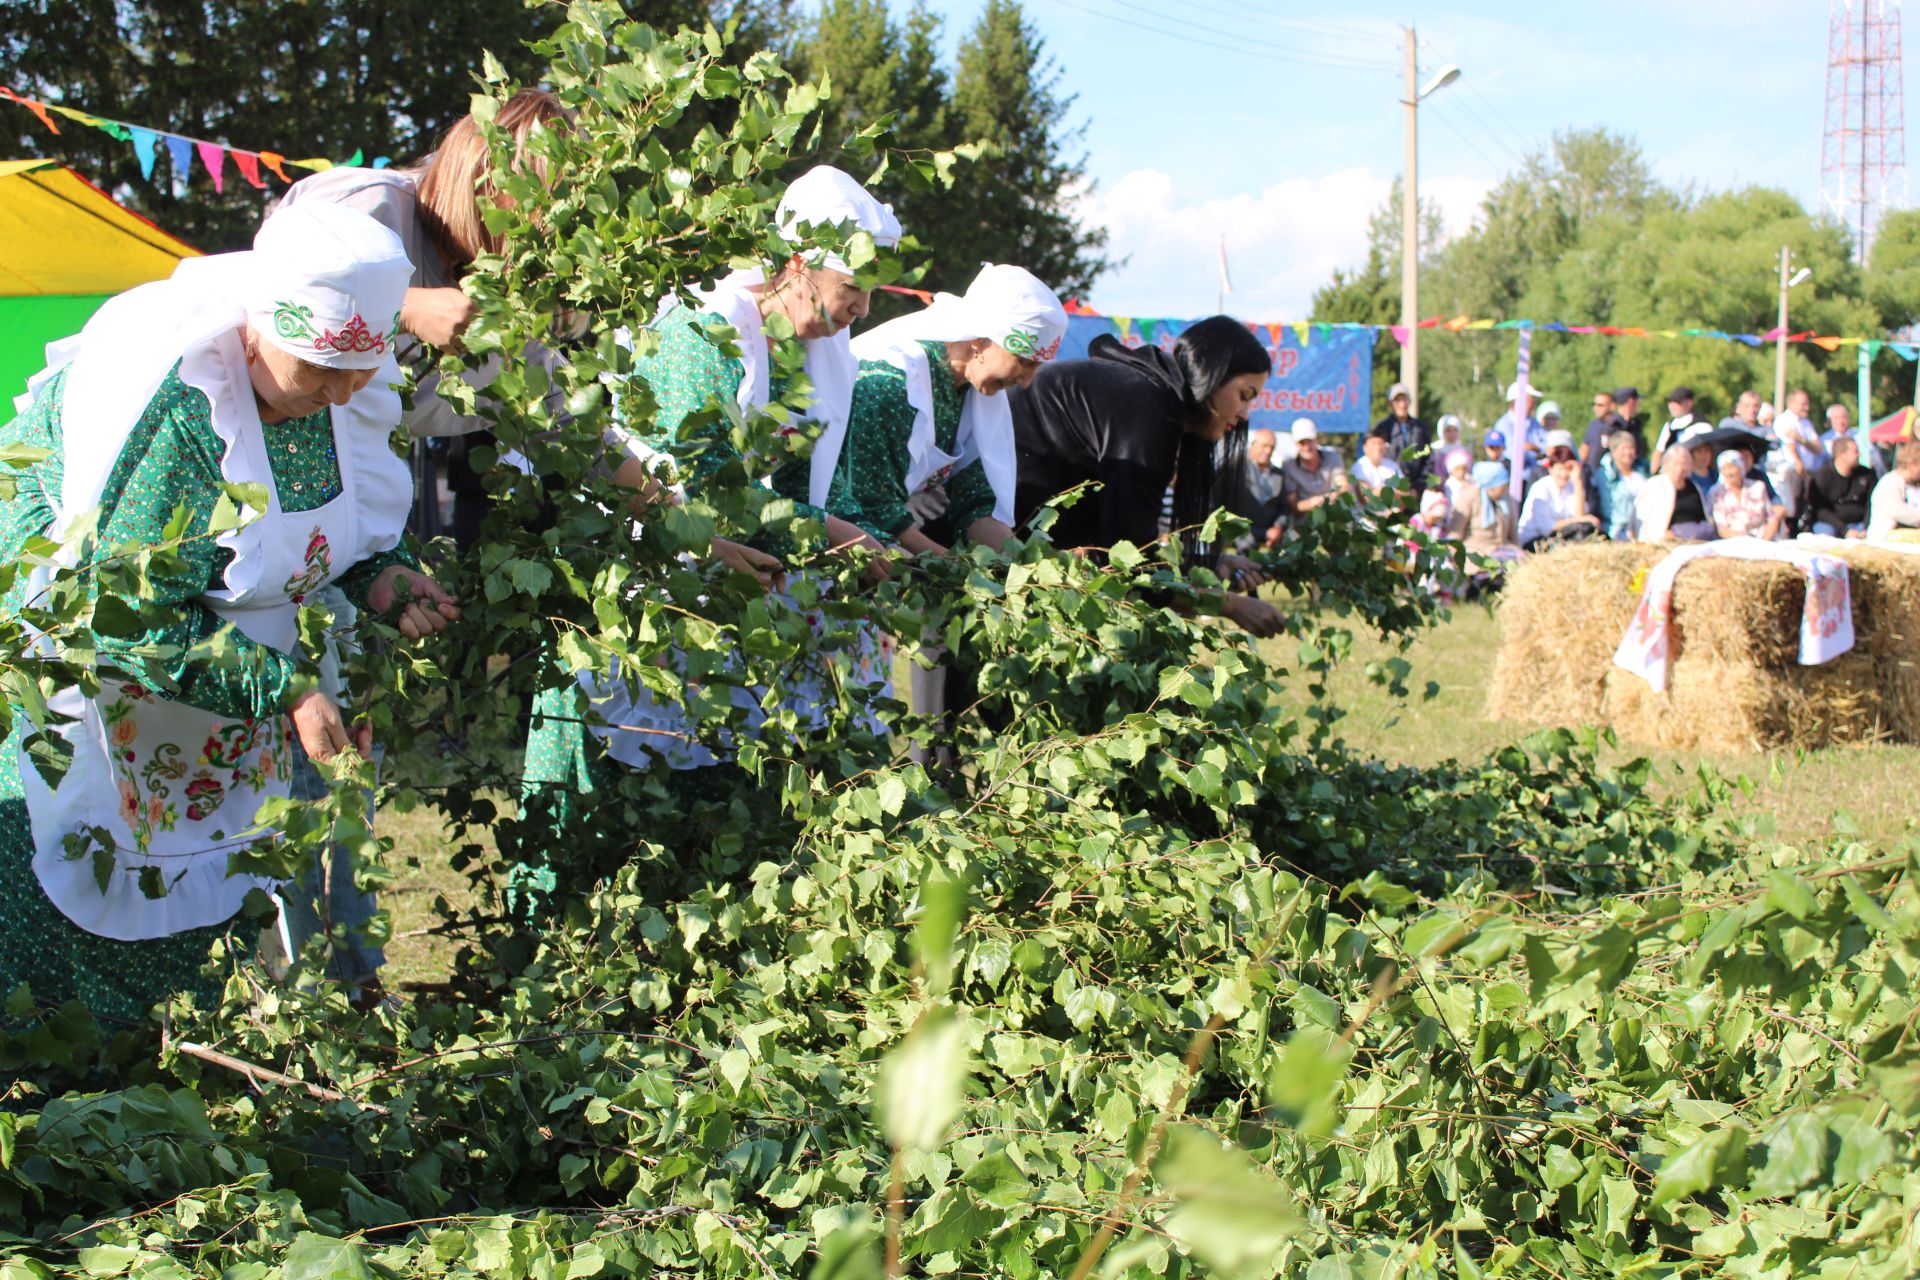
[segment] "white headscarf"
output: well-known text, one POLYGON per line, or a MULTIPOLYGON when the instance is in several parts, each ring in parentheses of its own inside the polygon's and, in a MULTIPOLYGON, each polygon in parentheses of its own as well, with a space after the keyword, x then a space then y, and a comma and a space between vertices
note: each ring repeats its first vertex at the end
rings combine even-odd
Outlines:
MULTIPOLYGON (((234 383, 234 396, 209 398, 251 412, 254 403, 243 360, 235 369, 239 329, 250 319, 262 337, 307 362, 333 368, 388 368, 335 414, 379 432, 380 447, 401 417, 389 322, 375 335, 363 317, 397 315, 413 270, 399 236, 366 214, 340 205, 315 204, 282 210, 261 227, 254 250, 183 260, 169 279, 137 287, 104 303, 79 335, 48 346, 48 368, 33 381, 29 394, 61 367, 70 366, 62 418, 87 429, 69 429, 63 439, 64 471, 59 515, 62 522, 97 506, 123 444, 172 367, 186 356, 231 347, 222 358, 192 361, 206 367, 205 379, 234 383)), ((217 413, 216 431, 227 424, 217 413)))
MULTIPOLYGON (((803 230, 848 224, 869 234, 879 248, 898 245, 902 230, 889 205, 882 204, 847 174, 830 166, 818 166, 790 185, 779 203, 775 220, 783 236, 798 239, 803 230)), ((810 464, 809 501, 824 507, 836 462, 844 440, 858 362, 851 352, 848 334, 843 330, 824 338, 804 340, 806 372, 815 392, 806 416, 823 424, 810 464)), ((726 320, 739 336, 744 373, 736 398, 743 412, 764 407, 771 398, 769 357, 759 305, 761 288, 767 283, 767 272, 759 266, 736 270, 707 289, 690 290, 702 307, 726 320)), ((815 265, 851 275, 853 270, 838 253, 816 248, 803 255, 815 265)))
POLYGON ((411 277, 411 266, 400 238, 372 218, 342 205, 302 204, 268 219, 255 237, 242 299, 248 318, 262 337, 307 363, 338 369, 376 369, 390 354, 399 329, 399 314, 411 277))
POLYGON ((917 492, 941 466, 963 467, 980 460, 996 498, 994 518, 1010 526, 1013 522, 1016 462, 1010 406, 1004 394, 989 396, 969 387, 955 439, 956 454, 949 456, 938 448, 933 409, 932 370, 922 342, 962 342, 985 338, 1026 359, 1045 363, 1056 355, 1067 328, 1066 311, 1051 289, 1025 269, 1013 265, 985 264, 963 297, 941 292, 929 307, 862 334, 851 346, 857 359, 885 360, 906 372, 908 401, 917 412, 910 442, 911 463, 905 486, 909 494, 917 492))

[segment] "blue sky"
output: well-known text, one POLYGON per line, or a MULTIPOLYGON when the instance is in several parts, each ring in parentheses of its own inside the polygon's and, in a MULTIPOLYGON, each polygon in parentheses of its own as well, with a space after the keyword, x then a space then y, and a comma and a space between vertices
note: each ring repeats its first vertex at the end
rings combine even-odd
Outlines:
MULTIPOLYGON (((1333 267, 1362 260, 1367 219, 1402 166, 1402 25, 1416 23, 1423 74, 1452 61, 1464 75, 1421 106, 1421 195, 1440 201, 1450 231, 1469 226, 1484 191, 1557 130, 1600 125, 1635 138, 1662 181, 1711 189, 1755 183, 1783 188, 1810 205, 1818 205, 1829 6, 1821 0, 1611 0, 1603 4, 1377 3, 1349 0, 1337 6, 1237 0, 1024 0, 1077 99, 1070 120, 1087 125, 1088 168, 1098 187, 1081 205, 1083 217, 1109 228, 1114 249, 1132 260, 1098 282, 1090 302, 1110 314, 1200 315, 1214 308, 1218 236, 1226 234, 1235 288, 1228 308, 1254 320, 1298 319, 1333 267)), ((978 15, 979 0, 936 0, 952 48, 978 15)))

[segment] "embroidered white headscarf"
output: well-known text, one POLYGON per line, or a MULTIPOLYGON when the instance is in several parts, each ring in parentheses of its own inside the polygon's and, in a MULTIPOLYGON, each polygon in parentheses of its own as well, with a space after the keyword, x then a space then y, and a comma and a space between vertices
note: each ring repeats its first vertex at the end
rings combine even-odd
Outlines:
MULTIPOLYGON (((848 225, 871 236, 877 247, 889 248, 898 244, 902 229, 890 206, 882 203, 850 176, 830 166, 817 166, 790 185, 779 204, 775 221, 783 236, 797 241, 806 233, 848 225)), ((858 362, 851 352, 847 333, 843 330, 823 338, 805 340, 805 370, 814 392, 806 416, 823 425, 810 462, 809 501, 824 507, 845 433, 858 362)), ((758 266, 736 270, 707 289, 691 290, 703 308, 725 319, 739 337, 744 373, 736 398, 743 411, 763 408, 771 398, 769 357, 759 305, 761 288, 767 283, 767 271, 758 266)), ((854 271, 837 251, 816 248, 800 252, 812 264, 851 275, 854 271)))
POLYGON ((962 342, 986 338, 1024 359, 1047 363, 1057 354, 1068 325, 1066 311, 1052 290, 1027 270, 1013 265, 985 264, 964 295, 940 293, 929 307, 865 332, 850 345, 858 360, 885 360, 906 372, 909 402, 917 412, 910 442, 911 461, 906 486, 908 494, 916 492, 942 467, 961 468, 980 460, 996 498, 994 519, 1012 525, 1017 471, 1011 410, 1004 394, 988 395, 969 387, 955 439, 956 454, 947 455, 937 447, 930 362, 922 342, 962 342))

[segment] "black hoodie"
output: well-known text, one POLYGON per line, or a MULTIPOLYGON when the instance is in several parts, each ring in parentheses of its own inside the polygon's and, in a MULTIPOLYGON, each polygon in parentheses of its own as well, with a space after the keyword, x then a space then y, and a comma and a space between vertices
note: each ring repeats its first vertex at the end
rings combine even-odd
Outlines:
POLYGON ((1063 511, 1050 536, 1058 547, 1109 546, 1123 539, 1143 546, 1157 539, 1164 494, 1174 479, 1186 420, 1192 416, 1191 394, 1174 356, 1152 345, 1129 349, 1108 334, 1094 339, 1087 358, 1043 366, 1028 389, 1009 391, 1018 459, 1016 521, 1023 524, 1046 502, 1078 484, 1097 480, 1103 488, 1063 511))

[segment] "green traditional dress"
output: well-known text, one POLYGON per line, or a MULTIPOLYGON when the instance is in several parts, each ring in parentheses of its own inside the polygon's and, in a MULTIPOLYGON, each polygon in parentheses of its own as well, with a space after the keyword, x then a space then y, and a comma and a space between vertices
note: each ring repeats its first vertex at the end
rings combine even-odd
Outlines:
MULTIPOLYGON (((126 684, 129 697, 153 698, 167 681, 177 686, 176 700, 226 718, 275 722, 289 701, 296 660, 225 622, 199 598, 222 581, 233 554, 206 534, 224 477, 221 465, 226 446, 214 429, 207 395, 181 381, 176 363, 128 437, 108 478, 99 509, 97 556, 119 545, 160 542, 177 508, 191 515, 180 551, 188 572, 155 581, 153 601, 172 606, 173 621, 130 635, 96 637, 99 660, 148 685, 126 684), (239 660, 215 666, 187 655, 194 647, 218 638, 239 660)), ((74 925, 48 898, 31 864, 35 853, 21 772, 22 717, 16 708, 12 731, 0 752, 0 994, 25 981, 41 1003, 78 999, 108 1019, 137 1020, 156 1002, 177 991, 216 992, 219 978, 201 973, 213 943, 229 926, 218 924, 137 941, 117 941, 74 925)), ((16 495, 0 505, 0 561, 17 564, 26 541, 48 532, 62 486, 65 370, 44 384, 28 411, 0 429, 0 442, 45 449, 49 456, 18 473, 16 495)), ((283 512, 315 511, 341 496, 342 479, 329 412, 263 428, 266 457, 283 512)), ((397 548, 358 563, 336 581, 361 606, 376 575, 389 564, 413 562, 397 548)), ((122 798, 156 825, 175 819, 171 804, 157 792, 122 798)), ((23 575, 13 581, 0 606, 18 611, 33 586, 23 575)))
MULTIPOLYGON (((912 436, 918 412, 909 399, 907 371, 888 360, 863 360, 855 385, 847 432, 827 504, 830 513, 863 527, 885 542, 895 542, 915 521, 907 506, 909 477, 913 467, 912 436)), ((930 367, 936 448, 950 456, 959 454, 957 438, 968 388, 955 383, 950 375, 945 342, 922 341, 930 367)), ((928 483, 944 483, 949 497, 948 519, 954 529, 962 533, 976 520, 993 516, 996 500, 982 463, 976 459, 949 474, 936 471, 928 483)))
MULTIPOLYGON (((584 694, 572 672, 554 672, 555 685, 536 696, 522 778, 523 809, 544 834, 528 834, 539 847, 519 850, 507 886, 517 911, 547 898, 563 883, 579 884, 605 873, 622 851, 586 833, 594 824, 593 803, 615 786, 624 772, 661 763, 676 776, 660 779, 655 801, 697 808, 726 794, 720 779, 703 775, 723 758, 690 736, 690 723, 677 707, 643 700, 601 711, 626 726, 655 730, 653 735, 624 734, 616 749, 632 757, 621 764, 591 729, 582 710, 584 694)), ((748 370, 742 358, 725 353, 721 333, 740 324, 712 312, 675 307, 653 324, 659 343, 651 354, 636 360, 635 375, 646 382, 658 407, 652 430, 639 438, 654 448, 672 438, 689 415, 740 398, 748 370)), ((688 470, 684 487, 692 495, 738 456, 717 424, 706 447, 688 470)), ((809 465, 803 460, 784 465, 773 478, 774 489, 796 501, 795 516, 823 520, 827 511, 805 501, 809 465)), ((793 542, 777 530, 753 541, 772 555, 789 552, 793 542)), ((836 473, 827 508, 856 506, 836 473)), ((734 698, 744 709, 753 698, 744 688, 734 698)), ((759 333, 741 333, 736 341, 761 342, 759 333)), ((769 387, 770 398, 778 398, 782 389, 776 379, 769 387)), ((648 838, 660 838, 660 829, 651 827, 648 838)))

